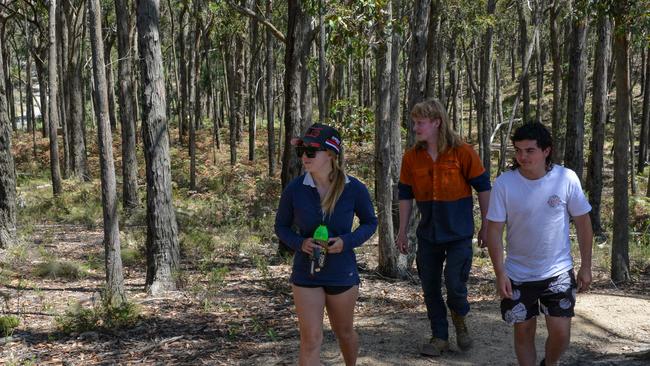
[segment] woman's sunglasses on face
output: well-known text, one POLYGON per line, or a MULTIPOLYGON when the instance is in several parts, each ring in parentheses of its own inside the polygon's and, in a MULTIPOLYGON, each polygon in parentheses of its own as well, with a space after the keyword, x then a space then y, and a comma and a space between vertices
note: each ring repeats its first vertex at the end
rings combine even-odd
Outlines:
POLYGON ((298 157, 299 158, 301 158, 305 153, 307 157, 308 158, 315 158, 317 152, 320 151, 325 151, 323 150, 325 149, 313 147, 300 146, 296 147, 296 153, 298 157))

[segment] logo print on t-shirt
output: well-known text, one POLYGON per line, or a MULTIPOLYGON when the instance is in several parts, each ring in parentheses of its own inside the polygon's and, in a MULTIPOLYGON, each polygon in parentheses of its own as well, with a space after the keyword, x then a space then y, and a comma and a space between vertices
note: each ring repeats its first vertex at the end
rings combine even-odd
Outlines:
POLYGON ((560 197, 556 195, 552 195, 548 200, 547 202, 549 206, 554 208, 558 206, 561 202, 561 201, 560 197))

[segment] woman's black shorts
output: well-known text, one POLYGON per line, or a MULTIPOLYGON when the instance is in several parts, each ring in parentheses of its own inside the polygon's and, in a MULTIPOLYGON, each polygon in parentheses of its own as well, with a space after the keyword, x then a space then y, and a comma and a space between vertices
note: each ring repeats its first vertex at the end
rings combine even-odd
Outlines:
POLYGON ((306 288, 323 288, 326 294, 331 295, 336 295, 346 292, 346 291, 357 285, 341 286, 317 285, 312 285, 298 284, 294 283, 295 286, 306 288))

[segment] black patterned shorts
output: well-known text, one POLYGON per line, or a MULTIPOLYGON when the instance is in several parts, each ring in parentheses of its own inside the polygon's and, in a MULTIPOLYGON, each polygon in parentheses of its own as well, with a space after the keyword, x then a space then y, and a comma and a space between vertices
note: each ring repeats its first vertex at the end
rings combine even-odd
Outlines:
POLYGON ((504 298, 501 302, 501 309, 502 319, 511 325, 528 320, 542 313, 549 316, 560 317, 573 317, 576 298, 576 291, 577 287, 574 272, 572 269, 559 275, 544 280, 527 282, 518 282, 511 279, 512 291, 512 299, 504 298))

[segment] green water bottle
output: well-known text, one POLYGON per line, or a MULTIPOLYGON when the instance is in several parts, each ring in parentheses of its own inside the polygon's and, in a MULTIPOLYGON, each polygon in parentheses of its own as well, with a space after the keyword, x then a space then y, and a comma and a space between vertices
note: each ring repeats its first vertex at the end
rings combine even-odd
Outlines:
POLYGON ((313 240, 320 246, 313 250, 311 258, 310 268, 310 272, 311 276, 315 276, 315 272, 319 272, 321 268, 323 268, 325 264, 325 259, 327 250, 325 249, 328 244, 329 235, 327 227, 322 224, 318 226, 313 235, 313 240))

